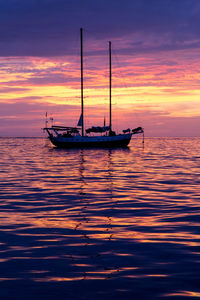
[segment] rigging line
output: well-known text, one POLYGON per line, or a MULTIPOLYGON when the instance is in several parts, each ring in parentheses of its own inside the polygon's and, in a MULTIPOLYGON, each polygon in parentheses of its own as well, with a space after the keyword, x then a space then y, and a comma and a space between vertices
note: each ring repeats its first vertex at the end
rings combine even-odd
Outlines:
MULTIPOLYGON (((107 84, 104 84, 102 89, 102 86, 101 77, 106 74, 105 78, 107 79, 107 72, 105 71, 104 64, 107 69, 107 49, 103 48, 103 43, 105 47, 105 43, 101 41, 99 42, 96 38, 95 32, 84 28, 84 32, 87 37, 84 41, 84 46, 85 44, 84 51, 85 55, 84 56, 84 65, 87 65, 84 69, 84 80, 86 88, 84 93, 84 99, 88 97, 90 103, 90 99, 95 99, 95 100, 98 106, 99 104, 99 100, 98 89, 102 90, 103 89, 103 93, 101 97, 101 104, 103 103, 107 105, 107 93, 104 92, 107 88, 107 84), (92 88, 93 94, 90 96, 85 95, 86 92, 87 94, 87 88, 90 89, 92 88), (94 90, 94 85, 96 85, 96 87, 94 90), (96 75, 99 74, 99 76, 96 75)), ((88 119, 89 121, 89 118, 87 118, 86 123, 88 119)), ((87 107, 84 109, 87 110, 87 107)))
MULTIPOLYGON (((120 64, 120 60, 119 62, 117 51, 116 53, 115 49, 111 50, 113 51, 113 56, 120 68, 122 68, 124 67, 120 64)), ((123 71, 122 73, 120 69, 118 70, 120 74, 120 79, 122 79, 123 83, 125 88, 129 88, 128 87, 126 83, 126 81, 123 71)))
MULTIPOLYGON (((69 39, 69 41, 67 36, 66 38, 66 44, 67 46, 69 42, 70 43, 70 47, 71 49, 69 53, 66 50, 66 54, 63 57, 63 63, 68 62, 70 64, 63 67, 63 71, 66 77, 65 76, 65 81, 64 85, 65 89, 63 92, 63 99, 66 101, 62 104, 67 108, 65 108, 68 112, 69 115, 71 110, 70 106, 72 105, 72 104, 78 107, 80 100, 80 94, 79 90, 75 87, 75 93, 72 95, 68 95, 67 92, 67 87, 70 86, 70 82, 72 78, 72 80, 78 76, 74 73, 79 72, 80 66, 79 68, 80 52, 79 50, 80 46, 80 36, 79 31, 75 30, 74 29, 73 34, 70 35, 69 39), (68 78, 70 80, 68 85, 68 78)), ((79 117, 80 113, 77 109, 77 114, 72 122, 76 122, 79 117)), ((77 83, 76 81, 75 84, 79 85, 79 81, 77 79, 77 83)))
MULTIPOLYGON (((117 51, 116 53, 115 49, 112 50, 114 55, 113 56, 120 68, 123 68, 122 64, 120 64, 120 60, 119 62, 117 51)), ((121 78, 125 88, 128 89, 128 86, 125 81, 126 81, 123 71, 122 73, 120 69, 119 71, 120 75, 120 80, 121 78)), ((138 113, 134 110, 133 109, 133 113, 138 121, 142 123, 141 118, 138 113)), ((137 101, 135 97, 133 95, 133 99, 135 99, 137 101)))

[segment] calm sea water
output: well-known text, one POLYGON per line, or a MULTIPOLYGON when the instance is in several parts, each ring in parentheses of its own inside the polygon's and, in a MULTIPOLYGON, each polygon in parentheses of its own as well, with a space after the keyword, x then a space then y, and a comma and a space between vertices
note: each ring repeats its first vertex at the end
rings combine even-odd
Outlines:
POLYGON ((144 148, 141 139, 133 140, 128 149, 96 149, 72 150, 56 149, 45 139, 19 138, 0 138, 0 145, 0 262, 0 299, 5 300, 27 299, 31 300, 50 299, 71 300, 106 299, 200 299, 200 232, 199 228, 200 222, 199 208, 200 198, 200 138, 146 138, 144 148))

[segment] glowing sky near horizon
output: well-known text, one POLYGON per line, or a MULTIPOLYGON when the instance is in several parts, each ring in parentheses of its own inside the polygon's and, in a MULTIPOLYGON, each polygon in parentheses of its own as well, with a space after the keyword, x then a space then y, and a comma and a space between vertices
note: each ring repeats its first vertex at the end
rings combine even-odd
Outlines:
POLYGON ((80 87, 79 28, 84 26, 84 78, 85 112, 86 126, 97 125, 103 125, 104 115, 108 123, 108 40, 112 40, 113 56, 113 121, 115 129, 134 128, 138 126, 143 126, 147 136, 199 136, 200 122, 199 90, 200 76, 200 53, 199 22, 200 5, 198 0, 184 1, 173 0, 160 1, 156 0, 126 1, 126 6, 124 1, 87 1, 83 3, 77 0, 72 3, 67 1, 41 0, 32 0, 28 3, 22 0, 2 0, 1 4, 0 49, 0 136, 42 136, 41 128, 45 121, 45 113, 54 118, 55 124, 72 126, 76 125, 80 112, 80 87), (79 21, 75 25, 75 18, 79 21))

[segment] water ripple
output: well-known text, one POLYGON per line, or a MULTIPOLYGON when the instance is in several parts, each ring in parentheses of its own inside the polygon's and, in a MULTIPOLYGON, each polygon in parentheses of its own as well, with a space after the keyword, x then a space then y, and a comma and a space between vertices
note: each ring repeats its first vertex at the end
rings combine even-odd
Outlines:
POLYGON ((200 247, 199 230, 200 158, 199 154, 200 138, 164 139, 158 138, 146 139, 144 148, 140 139, 133 140, 128 149, 85 149, 67 150, 54 148, 43 139, 3 138, 0 141, 1 172, 0 177, 0 221, 0 271, 0 283, 2 299, 44 299, 44 295, 50 299, 107 299, 195 299, 199 297, 199 273, 200 247))

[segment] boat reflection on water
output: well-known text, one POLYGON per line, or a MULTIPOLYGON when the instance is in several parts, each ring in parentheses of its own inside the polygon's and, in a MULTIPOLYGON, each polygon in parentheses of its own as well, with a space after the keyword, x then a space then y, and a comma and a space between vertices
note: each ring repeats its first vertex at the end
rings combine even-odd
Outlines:
MULTIPOLYGON (((73 228, 79 236, 79 240, 77 244, 75 243, 69 245, 74 246, 78 246, 78 254, 71 254, 71 258, 76 260, 84 253, 89 253, 84 255, 84 263, 80 265, 86 269, 82 271, 83 279, 102 279, 111 278, 113 274, 117 273, 128 268, 120 268, 114 264, 111 263, 111 258, 109 263, 101 265, 102 256, 105 260, 106 247, 109 248, 109 255, 115 257, 115 247, 110 244, 103 244, 115 240, 115 232, 113 229, 113 212, 118 210, 118 198, 115 192, 115 170, 116 166, 112 156, 116 151, 121 153, 124 156, 131 152, 127 146, 126 148, 112 149, 106 149, 96 150, 95 154, 99 159, 96 160, 96 164, 90 162, 95 151, 91 149, 74 149, 68 150, 56 148, 51 149, 50 151, 54 151, 65 156, 68 160, 72 153, 77 159, 78 167, 76 177, 77 177, 76 181, 77 200, 71 208, 72 218, 68 213, 67 216, 68 220, 67 223, 72 224, 73 228), (96 264, 100 266, 96 269, 96 264), (104 191, 104 195, 102 195, 102 191, 104 191), (91 178, 91 172, 93 175, 91 178)), ((117 257, 122 256, 126 256, 126 254, 117 252, 117 257)), ((73 280, 73 273, 72 271, 70 280, 73 280)))

